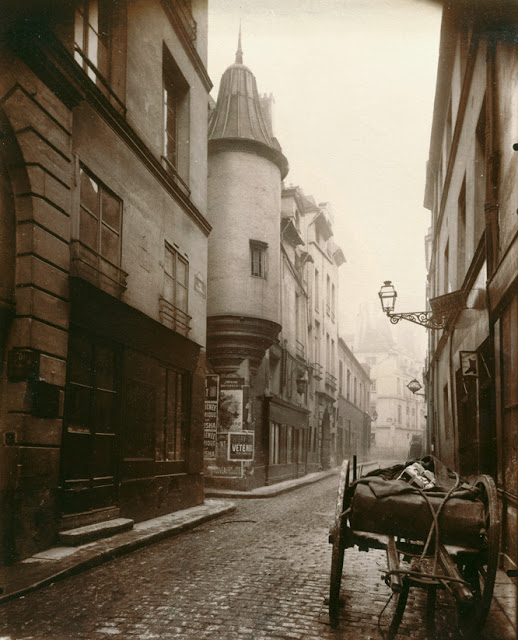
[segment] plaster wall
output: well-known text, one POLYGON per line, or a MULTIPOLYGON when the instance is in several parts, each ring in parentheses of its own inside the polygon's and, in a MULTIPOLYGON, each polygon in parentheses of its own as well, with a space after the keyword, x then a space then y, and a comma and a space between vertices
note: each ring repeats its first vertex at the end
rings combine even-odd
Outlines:
POLYGON ((209 200, 208 219, 213 228, 209 239, 208 316, 231 314, 256 317, 280 323, 280 242, 279 238, 281 182, 279 168, 268 159, 240 151, 224 151, 209 155, 209 200), (265 279, 251 276, 250 255, 250 239, 267 243, 267 275, 265 279))

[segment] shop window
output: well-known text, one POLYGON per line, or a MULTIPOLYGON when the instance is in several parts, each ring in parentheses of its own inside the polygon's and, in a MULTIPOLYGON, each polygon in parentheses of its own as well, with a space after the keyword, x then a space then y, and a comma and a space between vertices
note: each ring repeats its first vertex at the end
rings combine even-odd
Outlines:
POLYGON ((160 314, 162 322, 167 326, 181 334, 186 336, 190 329, 190 317, 188 314, 188 294, 189 272, 189 263, 187 259, 166 242, 165 244, 164 263, 164 277, 163 294, 160 300, 160 314))
POLYGON ((269 465, 279 464, 279 453, 280 449, 279 444, 280 429, 280 425, 274 422, 270 422, 270 432, 269 455, 269 465))
POLYGON ((190 385, 190 377, 188 373, 164 366, 156 360, 137 352, 131 351, 126 354, 125 405, 123 454, 126 461, 144 461, 164 463, 169 462, 185 462, 189 429, 190 385))
POLYGON ((169 51, 164 46, 163 62, 163 158, 166 169, 173 175, 179 185, 188 191, 187 181, 188 177, 189 157, 189 86, 169 51))
POLYGON ((256 240, 250 240, 250 253, 251 275, 255 277, 266 279, 267 275, 267 243, 256 240))
POLYGON ((187 395, 188 385, 187 375, 167 368, 165 381, 166 395, 166 412, 163 431, 157 430, 155 445, 155 461, 184 461, 186 456, 187 424, 187 413, 188 399, 187 395))
POLYGON ((294 462, 295 458, 295 453, 293 448, 294 446, 293 432, 293 428, 290 424, 285 427, 286 431, 286 463, 290 463, 294 462))

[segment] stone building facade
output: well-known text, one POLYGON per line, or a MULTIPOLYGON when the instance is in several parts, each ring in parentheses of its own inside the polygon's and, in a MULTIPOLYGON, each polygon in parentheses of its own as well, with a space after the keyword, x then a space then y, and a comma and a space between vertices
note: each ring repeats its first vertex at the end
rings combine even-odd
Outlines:
POLYGON ((466 477, 473 478, 482 473, 490 473, 496 479, 502 514, 502 557, 505 568, 516 568, 518 561, 518 332, 518 193, 515 187, 518 176, 516 152, 516 89, 518 62, 516 39, 518 28, 515 9, 508 2, 476 3, 461 2, 444 7, 439 61, 425 199, 425 206, 431 210, 430 261, 428 280, 429 298, 450 301, 446 330, 430 332, 427 374, 431 441, 435 454, 466 477))
POLYGON ((337 465, 344 459, 357 456, 358 460, 365 460, 374 454, 371 448, 372 418, 371 412, 372 400, 372 387, 370 367, 359 362, 356 356, 340 336, 338 342, 338 395, 336 411, 336 427, 335 460, 337 465))
POLYGON ((45 2, 12 4, 8 19, 2 22, 0 61, 0 189, 0 288, 2 369, 0 383, 0 473, 2 562, 9 563, 55 543, 59 531, 118 517, 141 520, 203 502, 203 397, 205 366, 207 241, 207 102, 211 84, 206 71, 207 39, 207 6, 202 2, 86 0, 74 3, 45 2))

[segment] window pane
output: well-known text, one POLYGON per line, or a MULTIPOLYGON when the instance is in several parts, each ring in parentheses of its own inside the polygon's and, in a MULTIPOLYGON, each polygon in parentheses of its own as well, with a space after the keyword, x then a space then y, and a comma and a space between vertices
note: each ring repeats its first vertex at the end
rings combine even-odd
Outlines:
POLYGON ((178 460, 176 448, 176 411, 177 395, 176 391, 177 383, 177 374, 174 372, 169 370, 167 373, 167 408, 166 431, 166 444, 167 460, 178 460))
POLYGON ((177 283, 176 294, 176 301, 175 306, 186 313, 187 313, 187 289, 183 287, 177 283))
POLYGON ((91 178, 88 175, 83 169, 81 169, 80 176, 80 195, 81 205, 90 211, 93 216, 98 217, 99 200, 98 196, 99 188, 98 184, 91 178))
POLYGON ((99 15, 98 0, 90 0, 88 8, 88 21, 90 26, 98 33, 99 21, 99 15))
POLYGON ((168 274, 174 278, 175 272, 175 267, 174 254, 171 250, 166 247, 165 252, 165 258, 164 269, 166 274, 168 274))
POLYGON ((103 222, 111 227, 115 232, 120 233, 121 221, 121 201, 102 189, 101 195, 102 217, 103 222))
POLYGON ((165 275, 164 280, 164 297, 169 303, 174 304, 174 281, 169 276, 165 275))
MULTIPOLYGON (((74 32, 74 37, 75 43, 82 51, 84 46, 84 17, 81 9, 77 9, 75 13, 74 32)), ((82 57, 76 53, 76 61, 82 63, 82 57)))
POLYGON ((124 453, 125 457, 146 458, 154 458, 154 431, 156 408, 156 393, 154 387, 139 380, 128 380, 126 384, 126 408, 124 426, 125 430, 124 445, 124 453))
MULTIPOLYGON (((89 27, 88 30, 88 47, 87 56, 91 63, 96 67, 98 66, 98 38, 97 34, 93 29, 89 27)), ((88 65, 87 72, 88 76, 94 81, 96 80, 96 75, 92 68, 88 65)))
POLYGON ((177 265, 177 272, 176 276, 177 282, 187 287, 188 281, 188 265, 183 259, 178 256, 177 265))
POLYGON ((101 248, 100 252, 101 256, 118 266, 120 262, 120 247, 119 240, 120 236, 116 234, 103 224, 102 229, 101 248))
POLYGON ((164 116, 165 120, 164 124, 165 154, 168 159, 174 164, 176 164, 177 128, 177 100, 174 93, 174 89, 168 79, 167 81, 167 85, 164 90, 164 116))
POLYGON ((185 460, 185 445, 184 422, 185 418, 183 410, 183 395, 185 390, 183 386, 183 376, 179 374, 177 376, 177 396, 176 419, 176 434, 175 438, 176 450, 176 460, 185 460))

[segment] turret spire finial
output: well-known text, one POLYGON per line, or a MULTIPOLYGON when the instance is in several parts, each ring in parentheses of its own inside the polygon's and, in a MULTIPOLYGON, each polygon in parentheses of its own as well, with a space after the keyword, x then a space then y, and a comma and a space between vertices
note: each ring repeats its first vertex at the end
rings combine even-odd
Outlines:
POLYGON ((235 63, 239 64, 243 64, 243 54, 241 42, 241 22, 240 20, 239 32, 238 45, 238 49, 236 53, 236 56, 235 63))

